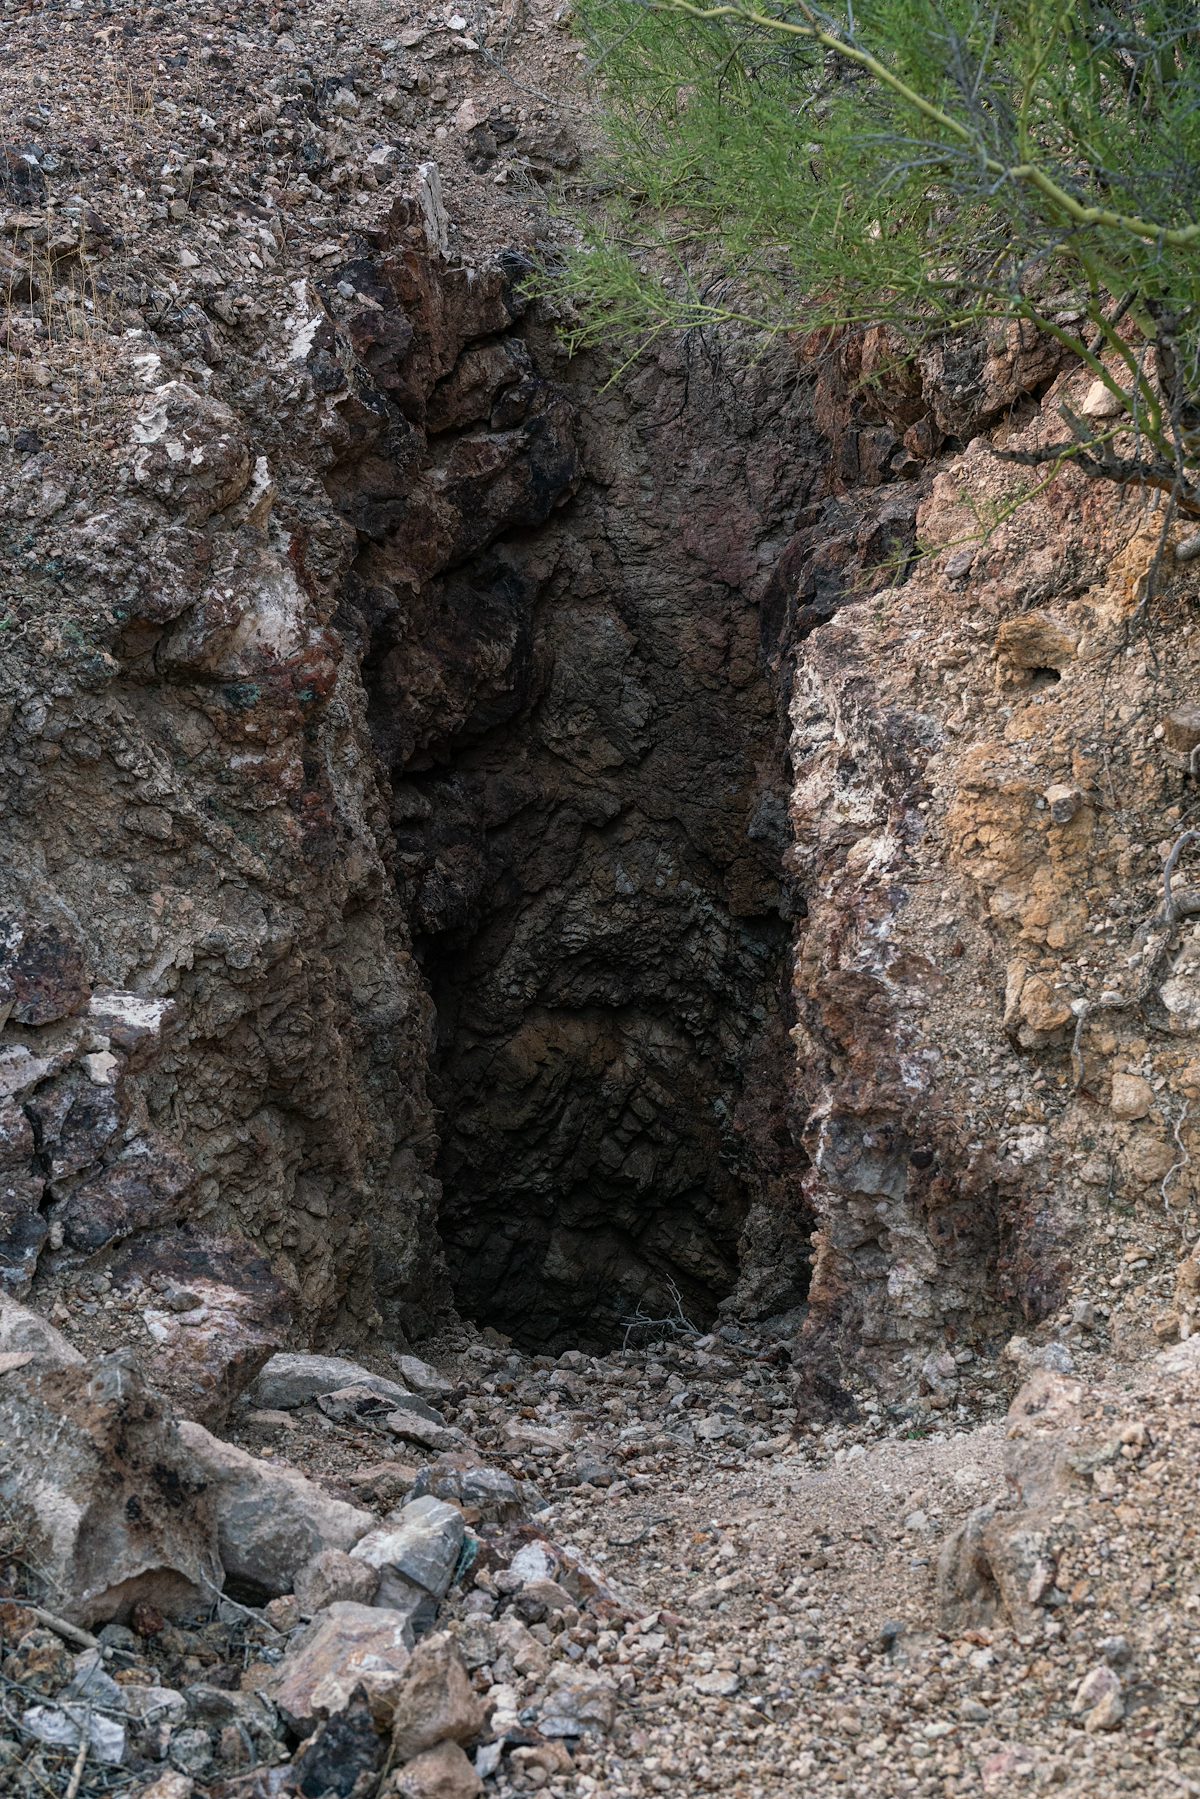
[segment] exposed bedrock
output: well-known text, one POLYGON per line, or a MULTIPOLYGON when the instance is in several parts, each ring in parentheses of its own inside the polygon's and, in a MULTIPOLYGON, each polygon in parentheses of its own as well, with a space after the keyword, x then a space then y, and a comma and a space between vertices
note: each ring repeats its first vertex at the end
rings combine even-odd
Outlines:
POLYGON ((816 437, 800 397, 760 371, 730 384, 713 368, 663 356, 621 392, 594 396, 594 370, 564 370, 548 331, 528 322, 459 347, 460 326, 429 350, 425 333, 446 331, 444 309, 402 352, 444 370, 421 408, 403 400, 426 439, 417 474, 376 469, 364 498, 361 462, 347 470, 340 503, 361 536, 343 622, 362 659, 373 737, 391 780, 397 879, 437 1014, 434 1093, 439 1110, 442 1235, 460 1308, 533 1342, 604 1341, 636 1314, 709 1316, 740 1280, 744 1304, 781 1308, 801 1298, 807 1279, 807 1239, 788 1104, 787 973, 791 902, 782 884, 789 779, 778 709, 761 654, 758 597, 779 534, 812 482, 816 437))
MULTIPOLYGON (((1017 333, 905 363, 882 333, 789 346, 732 373, 709 344, 666 346, 612 386, 567 358, 522 291, 519 257, 467 270, 429 250, 415 204, 400 200, 245 346, 128 340, 129 424, 106 481, 84 483, 31 437, 5 462, 6 552, 24 572, 0 664, 7 855, 0 873, 0 1280, 10 1292, 133 1290, 163 1380, 192 1416, 214 1420, 281 1340, 420 1335, 457 1306, 536 1345, 611 1342, 631 1319, 769 1314, 809 1297, 809 1335, 873 1354, 973 1341, 1058 1305, 1092 1209, 1112 1193, 1191 1204, 1195 945, 1156 924, 1163 854, 1187 814, 1194 640, 1180 628, 1171 664, 1130 646, 1159 526, 1073 474, 1016 508, 1017 472, 992 451, 1053 432, 1056 396, 1080 381, 1017 333)), ((1188 597, 1180 575, 1159 610, 1177 624, 1188 597)))

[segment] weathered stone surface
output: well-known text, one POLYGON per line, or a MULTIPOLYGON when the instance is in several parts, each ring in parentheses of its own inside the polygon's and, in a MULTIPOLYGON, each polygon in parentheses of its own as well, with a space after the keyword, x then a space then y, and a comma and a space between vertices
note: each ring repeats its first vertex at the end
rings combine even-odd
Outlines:
POLYGON ((448 1438, 458 1435, 446 1426, 443 1416, 422 1399, 407 1393, 383 1393, 366 1384, 339 1388, 318 1397, 317 1405, 325 1415, 343 1423, 360 1419, 386 1422, 392 1429, 409 1422, 418 1428, 418 1440, 448 1438))
POLYGON ((357 1559, 343 1551, 326 1548, 297 1571, 294 1584, 295 1597, 303 1614, 311 1617, 333 1604, 347 1601, 369 1606, 374 1599, 379 1585, 379 1571, 364 1559, 357 1559))
POLYGON ((380 1577, 376 1603, 383 1606, 408 1607, 415 1592, 438 1602, 447 1591, 455 1571, 465 1535, 465 1521, 458 1507, 427 1495, 408 1502, 393 1521, 368 1532, 354 1545, 352 1556, 378 1570, 380 1577))
POLYGON ((181 511, 196 524, 235 501, 249 483, 253 458, 231 409, 178 380, 158 388, 144 398, 134 422, 133 435, 137 448, 133 462, 134 480, 157 498, 181 511))
POLYGON ((403 1799, 476 1799, 484 1792, 484 1787, 465 1751, 456 1742, 446 1741, 414 1757, 395 1776, 388 1789, 403 1799))
POLYGON ((453 1390, 454 1383, 429 1363, 411 1353, 395 1356, 395 1364, 401 1380, 414 1393, 427 1398, 436 1398, 453 1390))
POLYGON ((153 1379, 182 1415, 213 1427, 223 1423, 234 1400, 243 1392, 286 1334, 292 1315, 291 1297, 266 1260, 244 1239, 210 1239, 173 1232, 138 1239, 117 1253, 110 1265, 110 1275, 118 1289, 136 1286, 150 1289, 152 1302, 142 1308, 141 1318, 154 1347, 152 1358, 153 1379))
POLYGON ((306 1734, 318 1721, 344 1709, 356 1685, 364 1686, 377 1716, 389 1711, 394 1696, 400 1691, 403 1673, 410 1660, 411 1638, 405 1620, 384 1609, 350 1602, 334 1602, 288 1648, 287 1653, 267 1682, 265 1690, 294 1729, 306 1734))
POLYGON ((283 1352, 272 1355, 253 1382, 250 1397, 255 1405, 269 1409, 292 1409, 325 1394, 347 1387, 361 1387, 395 1400, 408 1396, 407 1389, 395 1381, 373 1373, 359 1364, 341 1357, 283 1352))
POLYGON ((393 1751, 397 1760, 403 1763, 446 1740, 465 1745, 474 1740, 481 1731, 485 1714, 482 1702, 472 1687, 460 1657, 449 1635, 441 1634, 418 1643, 393 1696, 393 1751))
POLYGON ((413 1484, 411 1497, 420 1498, 429 1495, 456 1505, 479 1521, 509 1522, 526 1517, 545 1503, 530 1483, 519 1482, 503 1470, 481 1464, 468 1455, 453 1453, 440 1457, 420 1470, 413 1484))
POLYGON ((596 1674, 569 1675, 549 1692, 539 1708, 538 1723, 543 1734, 552 1738, 575 1738, 591 1735, 603 1735, 612 1729, 616 1714, 616 1690, 611 1680, 596 1674))
POLYGON ((218 1530, 221 1557, 227 1574, 273 1595, 290 1592, 299 1570, 324 1549, 349 1550, 375 1523, 373 1515, 335 1499, 296 1470, 264 1461, 214 1437, 196 1422, 183 1421, 178 1432, 193 1457, 194 1468, 208 1482, 218 1530))
POLYGON ((323 1799, 323 1795, 334 1795, 336 1799, 349 1799, 356 1789, 360 1792, 377 1777, 384 1759, 386 1743, 377 1730, 365 1688, 359 1686, 351 1693, 349 1703, 323 1721, 296 1757, 292 1776, 296 1789, 308 1799, 323 1799))
POLYGON ((0 1299, 0 1353, 28 1353, 38 1368, 62 1368, 83 1366, 86 1358, 38 1312, 9 1300, 0 1299))
POLYGON ((87 958, 77 930, 65 910, 45 908, 40 913, 0 917, 0 1010, 22 1025, 44 1025, 76 1014, 86 1006, 92 992, 86 970, 87 958))
POLYGON ((204 1480, 169 1413, 126 1358, 114 1355, 89 1366, 65 1354, 51 1331, 43 1334, 7 1306, 0 1307, 0 1340, 29 1351, 32 1359, 0 1376, 0 1437, 6 1449, 0 1467, 0 1498, 8 1518, 22 1534, 26 1554, 50 1607, 84 1624, 122 1617, 140 1600, 170 1612, 210 1602, 223 1583, 215 1515, 204 1480))

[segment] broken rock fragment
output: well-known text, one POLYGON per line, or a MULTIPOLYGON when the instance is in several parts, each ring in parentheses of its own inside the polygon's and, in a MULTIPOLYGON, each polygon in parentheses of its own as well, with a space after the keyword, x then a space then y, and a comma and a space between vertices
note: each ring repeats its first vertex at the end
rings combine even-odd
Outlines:
POLYGON ((136 1284, 156 1290, 158 1298, 141 1313, 153 1350, 153 1378, 180 1414, 209 1426, 221 1425, 233 1403, 273 1352, 290 1322, 291 1306, 287 1290, 266 1261, 245 1239, 196 1237, 182 1231, 169 1231, 136 1239, 119 1252, 110 1269, 116 1287, 136 1284))
POLYGON ((328 1549, 319 1553, 298 1572, 294 1587, 295 1597, 303 1615, 314 1616, 330 1605, 340 1601, 350 1601, 370 1606, 379 1586, 379 1572, 367 1562, 335 1549, 328 1549))
POLYGON ((485 1789, 471 1761, 458 1743, 447 1741, 417 1756, 398 1772, 388 1790, 400 1799, 478 1799, 485 1789))
POLYGON ((405 1505, 393 1521, 367 1533, 354 1547, 352 1556, 380 1572, 376 1604, 392 1607, 409 1617, 417 1634, 433 1622, 438 1605, 451 1584, 463 1546, 466 1528, 462 1513, 454 1506, 427 1495, 405 1505))
POLYGON ((217 1439, 196 1422, 183 1421, 178 1432, 194 1458, 194 1466, 211 1486, 222 1558, 227 1573, 273 1595, 291 1592, 299 1570, 325 1549, 349 1550, 375 1523, 374 1515, 335 1499, 295 1469, 267 1464, 235 1446, 217 1439))
POLYGON ((326 1719, 304 1746, 294 1762, 293 1778, 296 1789, 307 1799, 324 1799, 327 1794, 336 1799, 348 1799, 377 1777, 385 1756, 385 1744, 377 1729, 366 1691, 360 1686, 354 1689, 346 1706, 326 1719))
POLYGON ((365 1388, 395 1402, 409 1396, 405 1387, 343 1357, 283 1352, 272 1355, 258 1374, 250 1391, 250 1397, 256 1407, 271 1410, 291 1410, 325 1395, 350 1387, 365 1388))
POLYGON ((205 1481, 166 1406, 123 1355, 108 1356, 90 1367, 42 1320, 14 1305, 0 1303, 0 1344, 30 1357, 0 1376, 0 1504, 20 1534, 29 1564, 38 1572, 43 1602, 73 1621, 89 1625, 125 1616, 136 1602, 146 1601, 169 1615, 210 1601, 223 1584, 214 1511, 205 1481))
POLYGON ((411 1640, 406 1620, 396 1612, 349 1602, 334 1602, 293 1642, 264 1689, 292 1728, 301 1733, 310 1732, 319 1721, 345 1708, 356 1685, 363 1685, 375 1715, 391 1718, 390 1700, 397 1693, 410 1656, 411 1640))
POLYGON ((463 1663, 449 1635, 443 1633, 425 1640, 415 1649, 393 1698, 393 1752, 397 1762, 405 1763, 447 1740, 464 1746, 477 1738, 483 1726, 484 1705, 473 1689, 463 1663))

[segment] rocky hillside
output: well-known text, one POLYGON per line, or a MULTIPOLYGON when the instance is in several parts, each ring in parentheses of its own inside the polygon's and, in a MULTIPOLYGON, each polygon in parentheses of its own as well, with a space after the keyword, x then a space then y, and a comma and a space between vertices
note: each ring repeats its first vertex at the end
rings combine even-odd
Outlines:
POLYGON ((1058 436, 1059 405, 1101 414, 1104 390, 1017 331, 903 357, 883 332, 786 342, 757 358, 723 337, 659 342, 626 368, 573 358, 531 272, 589 192, 587 95, 566 9, 534 4, 419 14, 373 5, 129 8, 0 0, 7 105, 0 142, 0 1217, 2 1501, 2 1791, 211 1788, 448 1795, 479 1790, 790 1793, 801 1778, 938 1794, 1045 1781, 1092 1793, 1167 1756, 1185 1791, 1187 1543, 1154 1508, 1158 1486, 1187 1474, 1199 1118, 1194 543, 1141 496, 1005 459, 1058 436), (311 1710, 286 1698, 297 1664, 336 1684, 311 1710))

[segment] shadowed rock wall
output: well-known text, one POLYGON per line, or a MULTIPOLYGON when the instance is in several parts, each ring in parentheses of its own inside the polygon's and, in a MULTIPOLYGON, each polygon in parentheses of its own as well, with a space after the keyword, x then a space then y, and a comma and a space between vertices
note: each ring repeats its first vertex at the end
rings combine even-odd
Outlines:
POLYGON ((395 533, 356 493, 342 502, 363 542, 349 588, 347 620, 360 645, 374 737, 391 779, 397 877, 438 1015, 434 1090, 440 1113, 443 1236, 460 1307, 533 1341, 603 1340, 640 1306, 707 1317, 737 1283, 747 1222, 767 1207, 790 1252, 746 1277, 760 1304, 790 1305, 804 1292, 806 1261, 784 1084, 789 900, 782 885, 788 775, 775 697, 763 671, 757 598, 772 539, 811 480, 814 437, 799 403, 759 373, 731 384, 713 367, 664 357, 619 394, 594 395, 594 370, 565 370, 545 329, 527 325, 459 350, 422 410, 426 457, 395 533), (410 519, 432 517, 444 498, 438 539, 414 554, 410 519), (458 468, 504 470, 503 476, 461 486, 458 468))

